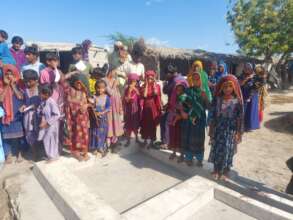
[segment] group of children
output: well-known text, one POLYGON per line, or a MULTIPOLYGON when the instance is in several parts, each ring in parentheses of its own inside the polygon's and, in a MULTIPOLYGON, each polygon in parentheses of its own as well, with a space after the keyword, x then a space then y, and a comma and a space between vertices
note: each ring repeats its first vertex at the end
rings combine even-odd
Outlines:
POLYGON ((237 144, 241 141, 246 114, 250 110, 248 117, 252 117, 251 110, 253 96, 264 84, 251 73, 250 64, 246 65, 244 76, 239 83, 236 77, 227 73, 226 65, 222 62, 211 67, 211 75, 206 73, 200 61, 195 61, 186 77, 178 73, 177 68, 170 64, 165 71, 167 78, 162 90, 168 97, 168 102, 164 107, 161 100, 161 88, 157 80, 156 72, 152 70, 144 71, 143 65, 140 60, 141 53, 137 52, 134 61, 128 64, 128 70, 123 77, 126 82, 121 93, 121 85, 119 81, 121 70, 125 69, 125 65, 106 64, 102 67, 93 68, 85 59, 83 47, 76 47, 72 49, 73 63, 65 75, 58 69, 59 57, 54 53, 47 53, 46 58, 46 66, 39 62, 39 52, 34 45, 21 50, 23 40, 19 37, 14 37, 12 41, 12 47, 9 52, 6 42, 8 36, 5 31, 0 31, 0 67, 1 71, 0 92, 0 102, 1 130, 3 141, 3 147, 7 164, 12 162, 12 154, 16 153, 19 162, 22 158, 21 154, 27 144, 30 147, 35 160, 41 143, 44 147, 48 162, 56 161, 63 147, 67 148, 78 161, 85 161, 89 159, 88 151, 105 156, 109 148, 113 148, 119 144, 119 138, 123 136, 127 139, 125 146, 129 146, 132 133, 137 143, 148 148, 152 147, 157 138, 157 127, 161 124, 161 136, 163 144, 174 152, 169 156, 172 160, 178 156, 178 162, 186 162, 190 167, 196 157, 198 167, 203 165, 206 126, 209 126, 209 132, 211 148, 209 159, 214 165, 213 175, 217 178, 225 178, 231 168, 237 144), (139 141, 139 133, 143 141, 139 141))

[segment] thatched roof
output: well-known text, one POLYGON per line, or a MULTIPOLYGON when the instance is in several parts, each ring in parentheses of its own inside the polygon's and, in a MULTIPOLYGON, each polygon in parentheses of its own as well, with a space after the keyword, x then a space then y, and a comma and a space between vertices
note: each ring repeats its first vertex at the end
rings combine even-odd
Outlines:
POLYGON ((232 60, 237 63, 242 62, 244 60, 256 62, 261 62, 261 60, 258 60, 253 58, 249 58, 244 56, 231 54, 215 53, 197 49, 198 50, 188 49, 175 48, 159 47, 155 47, 149 46, 146 52, 146 56, 151 55, 165 59, 181 59, 190 60, 194 59, 211 60, 225 60, 223 61, 232 60))

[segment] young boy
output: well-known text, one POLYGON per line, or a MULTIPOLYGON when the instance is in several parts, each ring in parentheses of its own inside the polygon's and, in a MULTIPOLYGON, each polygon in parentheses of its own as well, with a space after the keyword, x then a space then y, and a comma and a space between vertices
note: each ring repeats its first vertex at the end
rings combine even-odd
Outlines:
POLYGON ((9 50, 7 43, 5 42, 8 38, 8 34, 3 30, 0 30, 0 74, 2 75, 1 69, 4 64, 11 64, 15 65, 15 61, 9 50))
POLYGON ((62 75, 61 71, 57 68, 59 64, 59 59, 58 55, 52 52, 47 54, 46 55, 46 63, 47 67, 42 70, 40 74, 40 84, 49 84, 52 86, 53 90, 52 94, 52 98, 58 105, 61 111, 61 107, 63 104, 63 90, 61 85, 59 85, 59 82, 62 76, 62 75))
POLYGON ((93 68, 92 68, 91 64, 83 60, 83 49, 80 47, 76 47, 72 49, 72 54, 74 62, 74 63, 69 65, 69 69, 68 72, 72 72, 76 70, 78 70, 84 74, 89 78, 93 68), (80 67, 81 66, 83 67, 80 67))
POLYGON ((26 70, 30 69, 35 70, 40 76, 40 72, 46 67, 40 62, 39 61, 39 52, 37 46, 38 45, 31 45, 33 46, 26 47, 24 51, 25 55, 26 61, 27 64, 25 65, 21 68, 21 72, 25 71, 26 70))
POLYGON ((22 38, 18 36, 14 36, 12 39, 11 44, 12 42, 12 48, 11 46, 10 51, 16 62, 16 66, 20 72, 22 66, 25 65, 26 62, 24 50, 22 49, 21 48, 23 44, 24 43, 22 38))

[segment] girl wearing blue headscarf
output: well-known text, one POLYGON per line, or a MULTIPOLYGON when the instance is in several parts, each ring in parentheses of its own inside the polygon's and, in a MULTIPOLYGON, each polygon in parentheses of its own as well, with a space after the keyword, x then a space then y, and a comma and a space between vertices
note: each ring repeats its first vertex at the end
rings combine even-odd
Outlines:
POLYGON ((10 51, 6 42, 4 42, 8 39, 8 35, 4 30, 0 30, 0 63, 5 64, 11 64, 15 65, 16 63, 10 51))
POLYGON ((227 66, 225 62, 224 61, 220 61, 218 65, 218 70, 215 74, 214 76, 216 83, 218 83, 222 77, 227 76, 228 74, 227 66))

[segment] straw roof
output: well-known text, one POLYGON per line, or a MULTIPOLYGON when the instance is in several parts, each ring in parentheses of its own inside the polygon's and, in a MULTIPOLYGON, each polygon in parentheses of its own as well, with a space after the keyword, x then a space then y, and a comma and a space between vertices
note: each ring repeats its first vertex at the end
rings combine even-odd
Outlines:
POLYGON ((246 56, 230 54, 217 53, 196 49, 198 50, 188 49, 175 48, 159 47, 154 47, 150 46, 147 48, 146 55, 151 55, 156 56, 165 59, 184 59, 189 60, 193 59, 214 60, 232 60, 235 62, 243 62, 243 60, 258 62, 261 62, 261 60, 246 57, 246 56))

